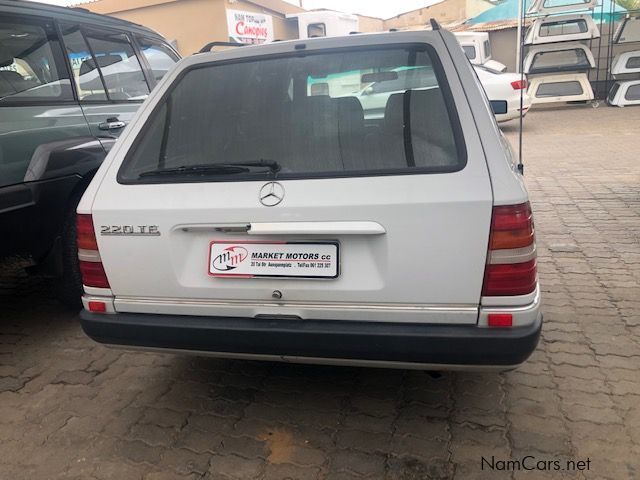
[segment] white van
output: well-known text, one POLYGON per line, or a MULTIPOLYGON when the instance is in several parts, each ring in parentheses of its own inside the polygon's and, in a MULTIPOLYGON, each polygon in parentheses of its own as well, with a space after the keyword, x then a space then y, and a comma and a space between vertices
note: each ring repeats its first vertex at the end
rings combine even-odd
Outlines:
POLYGON ((79 204, 77 223, 79 255, 84 287, 82 325, 89 337, 106 344, 230 357, 300 362, 437 369, 512 368, 526 360, 537 345, 542 323, 533 220, 525 186, 476 76, 453 35, 438 29, 278 42, 186 57, 165 77, 111 151, 79 204), (368 115, 359 98, 362 88, 381 81, 394 84, 382 115, 368 115), (351 96, 309 87, 319 80, 353 82, 354 73, 361 77, 351 96), (438 84, 424 90, 422 74, 438 84))

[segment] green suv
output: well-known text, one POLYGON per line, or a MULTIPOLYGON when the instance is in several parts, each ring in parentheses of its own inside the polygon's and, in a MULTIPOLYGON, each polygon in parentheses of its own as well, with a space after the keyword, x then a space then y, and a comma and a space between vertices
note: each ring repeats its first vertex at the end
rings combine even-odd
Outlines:
POLYGON ((67 303, 78 305, 81 292, 75 247, 74 213, 79 199, 115 140, 155 85, 180 57, 165 39, 150 29, 118 19, 91 13, 85 10, 58 7, 24 1, 0 0, 0 257, 17 255, 30 256, 34 261, 33 269, 45 274, 58 277, 59 297, 67 303))

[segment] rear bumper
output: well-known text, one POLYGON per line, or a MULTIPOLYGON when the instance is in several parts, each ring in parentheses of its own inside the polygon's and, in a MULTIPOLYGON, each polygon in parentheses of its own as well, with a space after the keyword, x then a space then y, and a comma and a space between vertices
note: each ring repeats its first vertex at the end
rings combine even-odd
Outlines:
POLYGON ((324 320, 307 320, 273 317, 255 318, 207 317, 128 313, 96 314, 83 310, 80 315, 82 328, 89 337, 100 343, 138 348, 163 349, 235 357, 267 356, 282 360, 292 360, 302 362, 306 359, 321 363, 352 363, 373 362, 377 364, 440 365, 451 367, 514 367, 525 361, 537 347, 542 324, 542 315, 531 325, 513 328, 483 328, 472 325, 430 325, 324 320))

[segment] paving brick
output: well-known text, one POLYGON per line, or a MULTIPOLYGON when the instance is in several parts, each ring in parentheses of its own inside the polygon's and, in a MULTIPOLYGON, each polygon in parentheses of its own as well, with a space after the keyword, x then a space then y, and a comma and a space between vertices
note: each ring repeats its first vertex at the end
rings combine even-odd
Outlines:
POLYGON ((369 476, 381 479, 384 475, 386 460, 386 456, 378 454, 366 454, 361 452, 346 450, 341 450, 332 455, 330 465, 330 478, 334 473, 341 472, 353 473, 364 476, 369 476))
POLYGON ((212 478, 220 478, 249 479, 257 477, 263 467, 263 461, 258 459, 250 460, 232 455, 223 455, 225 456, 214 455, 211 460, 209 471, 212 478))
POLYGON ((203 475, 208 471, 211 455, 207 454, 199 454, 187 449, 171 448, 163 452, 158 466, 168 471, 173 472, 172 475, 176 473, 180 475, 188 475, 192 473, 199 475, 203 475))
POLYGON ((266 464, 264 471, 264 480, 314 480, 320 478, 321 469, 317 467, 305 467, 289 464, 266 464))
POLYGON ((53 383, 74 384, 81 384, 85 385, 91 382, 95 376, 94 374, 84 371, 78 370, 73 371, 64 371, 57 375, 53 382, 53 383))
POLYGON ((159 463, 161 455, 164 450, 160 447, 152 446, 137 440, 134 441, 122 440, 117 443, 116 449, 118 456, 126 459, 134 463, 140 463, 144 462, 153 465, 159 463))

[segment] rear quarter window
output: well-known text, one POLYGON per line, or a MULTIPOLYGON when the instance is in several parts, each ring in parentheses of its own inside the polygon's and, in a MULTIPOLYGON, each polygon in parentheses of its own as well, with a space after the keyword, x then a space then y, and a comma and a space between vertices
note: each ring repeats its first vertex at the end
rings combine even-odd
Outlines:
POLYGON ((583 89, 579 81, 566 81, 564 82, 552 82, 540 84, 536 92, 536 97, 545 97, 568 96, 583 95, 583 89))
POLYGON ((640 69, 640 54, 639 56, 631 57, 627 60, 625 67, 625 68, 630 69, 640 69))
POLYGON ((325 52, 303 56, 282 56, 199 66, 183 72, 156 107, 120 168, 118 180, 123 183, 254 180, 274 173, 264 169, 250 167, 242 172, 202 175, 183 171, 168 175, 154 173, 163 170, 215 165, 244 164, 263 161, 278 162, 278 179, 449 172, 462 169, 467 160, 459 122, 441 65, 431 49, 408 47, 390 48, 325 52))
POLYGON ((637 85, 633 85, 628 88, 625 94, 625 99, 629 101, 639 101, 640 99, 640 84, 635 84, 637 85))
POLYGON ((614 100, 617 93, 620 87, 620 84, 616 82, 611 89, 609 93, 608 98, 609 102, 611 102, 614 100))
POLYGON ((59 68, 56 59, 61 53, 60 45, 51 25, 19 19, 13 20, 0 18, 0 105, 17 101, 28 102, 68 101, 73 99, 70 81, 64 68, 59 68))
POLYGON ((476 48, 473 46, 462 46, 463 50, 465 54, 469 60, 475 60, 477 55, 476 52, 476 48))

